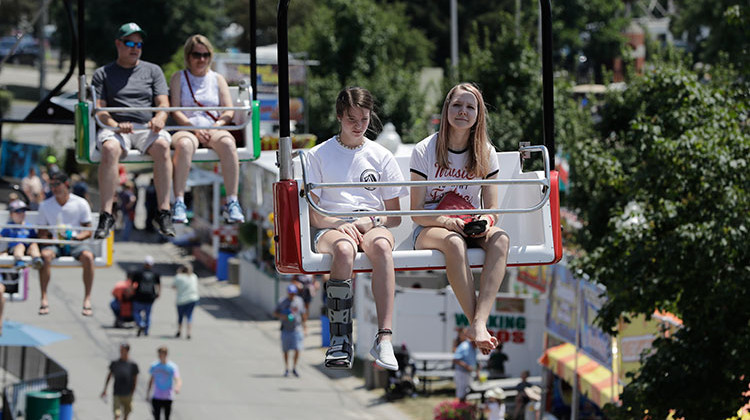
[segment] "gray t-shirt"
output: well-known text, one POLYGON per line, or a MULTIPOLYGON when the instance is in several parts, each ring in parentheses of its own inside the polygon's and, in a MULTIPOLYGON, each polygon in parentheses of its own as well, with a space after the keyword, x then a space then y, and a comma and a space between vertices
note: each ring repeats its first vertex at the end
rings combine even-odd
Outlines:
POLYGON ((281 331, 294 331, 300 329, 301 331, 302 316, 305 311, 304 301, 298 296, 294 296, 292 301, 288 297, 281 300, 277 306, 276 311, 283 315, 287 315, 281 320, 281 331))
MULTIPOLYGON (((159 95, 168 95, 168 87, 164 76, 160 68, 154 64, 140 60, 134 68, 124 68, 113 62, 97 69, 92 77, 92 84, 95 88, 97 98, 105 100, 108 107, 150 107, 155 105, 154 98, 159 95)), ((119 122, 126 122, 147 123, 153 116, 151 112, 143 111, 135 112, 122 112, 112 113, 113 118, 119 122)))
POLYGON ((139 371, 137 364, 129 360, 126 361, 119 359, 110 363, 109 369, 112 373, 114 378, 114 387, 113 394, 117 396, 126 396, 131 394, 133 390, 134 380, 139 371))

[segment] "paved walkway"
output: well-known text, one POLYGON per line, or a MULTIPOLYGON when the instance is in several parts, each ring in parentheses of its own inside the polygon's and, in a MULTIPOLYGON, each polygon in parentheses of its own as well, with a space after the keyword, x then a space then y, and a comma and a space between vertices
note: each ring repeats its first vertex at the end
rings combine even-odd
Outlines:
POLYGON ((194 315, 193 340, 175 339, 176 325, 175 292, 169 286, 178 263, 185 259, 172 244, 117 242, 115 246, 115 263, 112 267, 97 269, 93 293, 94 317, 81 317, 82 295, 81 269, 77 268, 54 269, 50 289, 50 315, 37 316, 39 297, 37 273, 30 275, 30 297, 27 301, 7 303, 5 314, 7 319, 28 323, 69 335, 72 339, 48 345, 42 349, 69 371, 69 386, 75 393, 74 418, 84 420, 111 418, 111 383, 107 402, 100 399, 109 361, 118 357, 118 344, 125 339, 131 343, 131 356, 140 368, 132 419, 150 419, 150 408, 145 395, 148 379, 147 368, 156 358, 156 348, 168 345, 171 359, 179 365, 184 383, 183 391, 176 396, 172 418, 178 420, 203 419, 407 419, 404 413, 380 399, 383 391, 366 391, 362 380, 348 374, 332 379, 322 367, 323 351, 320 346, 320 324, 312 321, 299 368, 301 378, 284 378, 277 321, 271 320, 240 299, 238 287, 217 281, 212 276, 200 277, 202 301, 194 315), (135 337, 136 329, 112 329, 113 316, 109 308, 110 292, 115 282, 124 278, 126 269, 138 267, 147 253, 155 258, 157 271, 163 274, 164 292, 154 305, 152 329, 148 337, 135 337))

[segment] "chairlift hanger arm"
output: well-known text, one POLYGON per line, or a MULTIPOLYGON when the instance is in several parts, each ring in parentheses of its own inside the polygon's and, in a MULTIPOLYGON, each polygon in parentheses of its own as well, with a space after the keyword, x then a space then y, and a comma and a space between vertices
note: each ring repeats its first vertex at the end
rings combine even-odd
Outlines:
POLYGON ((527 213, 539 210, 546 204, 550 196, 550 173, 548 155, 544 146, 536 145, 522 148, 521 151, 535 151, 542 152, 545 170, 545 179, 495 179, 473 180, 443 180, 421 181, 385 182, 317 183, 307 183, 307 162, 305 152, 300 150, 293 153, 299 156, 301 165, 304 197, 312 209, 318 213, 333 217, 389 216, 424 216, 447 215, 460 215, 469 213, 478 215, 516 213, 527 213), (541 185, 543 192, 540 201, 531 207, 523 208, 496 209, 450 210, 396 210, 339 212, 322 209, 311 197, 311 190, 318 188, 348 188, 360 186, 365 187, 408 186, 453 185, 478 185, 508 185, 513 184, 530 185, 541 185))

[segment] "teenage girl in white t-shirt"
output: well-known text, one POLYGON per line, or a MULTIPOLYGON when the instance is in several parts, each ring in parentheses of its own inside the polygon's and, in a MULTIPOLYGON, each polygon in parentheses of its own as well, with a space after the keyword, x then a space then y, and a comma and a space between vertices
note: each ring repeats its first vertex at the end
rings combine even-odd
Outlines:
MULTIPOLYGON (((510 237, 496 225, 497 215, 482 215, 478 219, 486 221, 485 231, 469 236, 464 231, 465 222, 459 217, 441 216, 414 216, 412 220, 419 225, 415 232, 415 249, 437 249, 444 254, 448 279, 465 314, 472 323, 466 334, 483 353, 487 354, 497 346, 497 338, 490 335, 486 327, 486 323, 505 273, 510 237), (482 247, 486 253, 480 280, 479 297, 476 296, 472 273, 468 263, 467 252, 468 247, 482 247)), ((486 112, 481 92, 473 84, 463 83, 452 88, 445 99, 442 110, 440 132, 425 139, 415 146, 410 163, 411 181, 431 180, 484 179, 497 179, 499 167, 496 154, 487 136, 485 118, 486 112)), ((470 201, 475 208, 498 208, 498 185, 467 186, 423 186, 411 187, 411 206, 413 210, 434 209, 444 194, 450 190, 470 201)))
POLYGON ((205 36, 197 34, 189 37, 184 46, 185 70, 174 73, 170 81, 170 101, 172 107, 197 107, 196 111, 176 111, 171 114, 179 125, 206 126, 213 126, 217 129, 189 131, 179 131, 172 136, 172 146, 175 150, 173 158, 174 175, 173 179, 175 200, 172 219, 173 223, 187 223, 187 210, 184 200, 187 179, 191 168, 193 155, 200 145, 213 149, 218 156, 221 164, 227 200, 222 212, 227 223, 244 223, 244 215, 238 200, 239 163, 235 139, 229 131, 219 128, 228 125, 232 125, 234 111, 200 111, 199 107, 233 106, 228 85, 224 77, 210 69, 213 55, 213 46, 205 36))
MULTIPOLYGON (((326 285, 331 331, 331 345, 326 355, 326 366, 330 368, 350 368, 353 354, 351 335, 351 282, 354 259, 358 250, 363 250, 372 265, 372 289, 376 305, 379 330, 370 353, 379 365, 387 369, 398 370, 398 365, 391 342, 395 286, 395 277, 392 253, 394 238, 388 228, 400 225, 400 217, 362 217, 345 219, 326 216, 310 210, 311 225, 319 230, 314 240, 317 252, 332 254, 330 277, 326 285)), ((382 146, 367 139, 365 135, 372 119, 377 118, 373 113, 374 101, 370 92, 362 88, 352 87, 340 91, 336 103, 336 113, 341 127, 338 135, 315 147, 308 154, 308 182, 315 183, 404 181, 393 154, 382 146)), ((312 190, 311 198, 323 208, 332 211, 400 210, 399 198, 408 194, 406 187, 354 187, 345 189, 333 188, 312 190)))

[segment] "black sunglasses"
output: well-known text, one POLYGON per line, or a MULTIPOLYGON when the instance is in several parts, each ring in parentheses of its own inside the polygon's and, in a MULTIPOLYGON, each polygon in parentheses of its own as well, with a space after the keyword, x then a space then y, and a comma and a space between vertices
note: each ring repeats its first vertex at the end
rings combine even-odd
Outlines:
POLYGON ((120 39, 120 40, 126 47, 131 48, 135 47, 136 48, 141 49, 143 45, 143 42, 137 42, 128 40, 120 39))
POLYGON ((190 55, 193 59, 199 59, 203 58, 208 59, 211 57, 211 53, 209 52, 202 53, 198 52, 191 52, 190 55))
POLYGON ((16 209, 12 210, 12 213, 25 213, 27 209, 26 208, 22 208, 20 209, 16 209))

